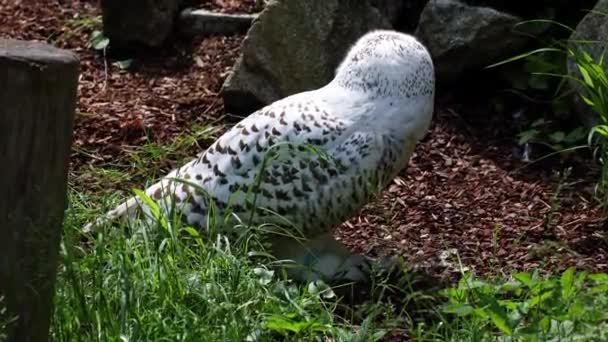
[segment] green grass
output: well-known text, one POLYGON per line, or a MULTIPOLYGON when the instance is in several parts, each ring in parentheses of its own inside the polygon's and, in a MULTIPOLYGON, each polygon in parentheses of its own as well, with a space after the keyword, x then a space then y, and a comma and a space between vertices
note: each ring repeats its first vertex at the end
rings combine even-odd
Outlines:
MULTIPOLYGON (((275 267, 276 261, 266 252, 265 233, 254 227, 243 230, 238 239, 228 240, 219 228, 213 227, 204 235, 174 219, 162 218, 153 226, 142 225, 137 233, 126 226, 108 227, 96 236, 84 236, 79 232, 82 226, 118 203, 122 198, 110 189, 132 182, 134 175, 141 179, 157 177, 157 170, 168 168, 166 160, 181 162, 191 157, 190 151, 201 141, 213 139, 219 128, 200 128, 180 136, 163 146, 150 142, 132 152, 117 165, 87 168, 85 172, 72 175, 68 209, 66 213, 51 332, 53 341, 356 341, 388 340, 391 335, 418 341, 587 341, 608 340, 608 275, 580 273, 570 269, 560 275, 542 277, 535 273, 519 273, 505 279, 482 279, 464 271, 460 281, 436 291, 430 282, 419 282, 414 274, 406 271, 392 281, 374 276, 371 292, 362 303, 353 305, 340 300, 341 292, 322 283, 298 284, 289 280, 275 267), (93 182, 106 191, 79 191, 79 185, 93 182)), ((0 310, 0 331, 12 321, 3 319, 0 310)))
POLYGON ((384 334, 384 330, 374 324, 374 311, 380 307, 364 308, 353 321, 341 318, 334 314, 337 307, 334 292, 324 284, 295 284, 270 265, 276 261, 266 254, 259 233, 255 230, 245 231, 238 241, 229 241, 221 234, 199 235, 196 230, 176 222, 168 221, 159 226, 145 227, 140 233, 126 234, 119 228, 109 228, 89 241, 77 231, 89 217, 82 197, 72 196, 61 246, 61 265, 58 279, 52 328, 52 340, 69 341, 75 340, 126 341, 234 341, 279 339, 284 336, 299 339, 330 337, 342 341, 369 340, 384 334))
MULTIPOLYGON (((543 278, 535 274, 517 273, 509 279, 482 280, 463 272, 461 281, 438 292, 415 286, 408 272, 394 283, 378 277, 369 297, 363 304, 347 305, 337 299, 335 291, 322 284, 297 284, 285 278, 281 272, 272 266, 276 261, 265 252, 264 235, 255 229, 244 229, 239 239, 230 241, 214 229, 203 236, 176 220, 163 219, 155 226, 144 226, 137 234, 127 227, 109 227, 94 237, 84 237, 78 230, 96 215, 91 207, 92 198, 85 194, 72 192, 65 222, 51 334, 53 341, 263 341, 286 340, 377 341, 394 334, 417 341, 486 341, 591 340, 608 330, 608 274, 590 275, 569 270, 560 276, 543 278)), ((108 197, 102 202, 106 211, 118 202, 118 197, 108 197)))
MULTIPOLYGON (((108 198, 113 199, 119 195, 126 196, 132 193, 125 193, 125 189, 129 189, 134 186, 145 187, 147 182, 151 182, 172 170, 176 166, 188 161, 196 154, 218 137, 224 128, 221 124, 212 123, 205 125, 195 124, 187 131, 177 135, 172 140, 161 143, 148 139, 140 146, 129 147, 124 148, 126 157, 107 163, 92 165, 82 165, 81 168, 70 173, 69 184, 72 193, 79 194, 85 193, 91 197, 91 203, 98 205, 99 201, 107 202, 108 198)), ((94 153, 83 150, 75 150, 76 154, 89 158, 95 158, 94 153)))
MULTIPOLYGON (((133 176, 154 178, 156 172, 167 159, 183 162, 192 156, 188 152, 200 142, 212 138, 220 128, 194 129, 163 146, 150 142, 130 152, 118 166, 87 167, 85 172, 72 175, 69 200, 70 205, 66 213, 51 338, 58 341, 84 340, 167 341, 274 340, 283 337, 320 340, 325 337, 338 341, 374 340, 386 332, 381 326, 399 326, 403 321, 390 305, 380 304, 347 309, 338 303, 335 292, 322 283, 295 284, 272 266, 278 262, 265 252, 264 234, 256 228, 245 229, 237 241, 229 240, 214 226, 203 236, 177 219, 160 219, 155 226, 142 225, 137 232, 125 226, 109 227, 96 236, 85 236, 79 232, 81 227, 120 202, 120 196, 112 193, 111 188, 130 182, 133 176), (78 191, 79 185, 95 183, 95 189, 107 186, 104 192, 78 191)), ((383 295, 376 290, 376 299, 383 295)))
POLYGON ((396 332, 417 341, 588 341, 592 337, 608 339, 608 275, 579 273, 571 269, 556 277, 541 277, 534 273, 517 273, 508 279, 488 281, 464 272, 460 283, 429 295, 422 289, 411 288, 406 280, 390 284, 379 278, 368 301, 359 305, 346 307, 336 299, 336 292, 322 284, 295 284, 271 265, 275 262, 265 251, 262 234, 254 229, 244 232, 237 241, 229 241, 219 232, 202 236, 192 228, 169 220, 135 234, 125 227, 108 228, 90 240, 82 236, 78 229, 91 218, 86 196, 72 196, 64 230, 52 328, 52 340, 61 341, 257 341, 290 340, 375 341, 396 332), (390 286, 395 286, 399 289, 391 294, 390 286))
POLYGON ((604 309, 608 304, 608 276, 568 272, 558 278, 542 278, 533 274, 517 274, 506 280, 482 281, 463 271, 461 282, 438 292, 416 283, 411 273, 405 272, 395 282, 375 277, 371 293, 363 304, 351 305, 341 302, 332 289, 323 284, 295 284, 272 266, 277 261, 265 252, 264 234, 256 229, 244 229, 240 239, 229 241, 217 228, 202 236, 192 227, 184 226, 179 220, 161 219, 156 226, 143 226, 142 231, 135 233, 127 227, 109 227, 98 235, 85 237, 79 232, 82 226, 119 202, 121 197, 109 190, 136 178, 156 177, 156 170, 166 168, 166 160, 185 161, 199 142, 212 139, 221 128, 195 128, 163 146, 150 142, 131 152, 118 166, 92 167, 72 177, 69 207, 66 214, 51 336, 56 341, 84 340, 89 341, 247 341, 292 340, 373 341, 395 334, 419 341, 484 341, 583 340, 605 326, 608 319, 604 309), (103 192, 79 191, 77 184, 92 183, 111 188, 103 192))

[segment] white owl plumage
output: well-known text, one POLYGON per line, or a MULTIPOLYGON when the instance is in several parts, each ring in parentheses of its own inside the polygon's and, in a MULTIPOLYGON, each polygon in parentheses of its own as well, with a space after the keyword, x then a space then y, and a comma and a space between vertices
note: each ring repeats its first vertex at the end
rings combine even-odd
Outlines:
MULTIPOLYGON (((356 266, 361 261, 332 239, 332 228, 351 217, 405 168, 416 145, 428 131, 434 109, 435 77, 432 59, 425 47, 414 36, 389 30, 372 30, 357 40, 338 67, 334 79, 321 88, 292 95, 268 105, 248 116, 217 139, 207 150, 145 190, 146 194, 156 201, 166 210, 175 205, 187 223, 204 229, 208 218, 210 199, 215 205, 215 215, 221 216, 226 209, 243 218, 254 207, 270 209, 301 229, 310 242, 308 248, 315 248, 319 261, 315 269, 330 278, 337 273, 338 264, 347 264, 345 274, 351 278, 362 278, 356 266), (311 153, 309 147, 320 151, 311 153)), ((123 218, 133 218, 140 209, 149 213, 149 208, 134 196, 95 222, 87 225, 84 230, 89 231, 105 221, 123 218)), ((310 257, 288 241, 276 242, 275 254, 301 260, 310 257)), ((257 211, 251 224, 278 223, 278 216, 257 211)))

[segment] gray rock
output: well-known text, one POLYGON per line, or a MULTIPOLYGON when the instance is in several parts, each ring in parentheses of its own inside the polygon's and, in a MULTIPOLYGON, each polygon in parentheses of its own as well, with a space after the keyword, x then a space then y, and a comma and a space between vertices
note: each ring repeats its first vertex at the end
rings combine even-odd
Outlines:
POLYGON ((257 14, 237 14, 217 13, 202 9, 195 10, 191 9, 184 9, 179 16, 179 20, 177 25, 180 32, 188 35, 221 34, 245 33, 250 27, 254 19, 257 18, 257 14))
MULTIPOLYGON (((575 30, 570 37, 570 47, 577 51, 586 51, 595 61, 599 61, 602 54, 606 55, 608 47, 608 0, 599 0, 593 10, 585 16, 577 26, 575 30)), ((599 122, 599 117, 590 107, 583 102, 580 96, 583 92, 583 88, 577 81, 569 81, 570 87, 575 90, 573 95, 571 101, 576 112, 582 123, 587 127, 591 127, 599 122)), ((569 58, 567 64, 569 76, 580 79, 581 75, 575 62, 574 59, 569 58)), ((608 67, 603 69, 608 73, 608 67)))
POLYGON ((112 47, 128 47, 133 44, 150 47, 157 47, 163 44, 172 31, 174 22, 179 9, 180 1, 174 0, 100 0, 101 5, 104 35, 110 39, 110 43, 112 47))
POLYGON ((394 27, 402 17, 405 6, 405 1, 401 0, 370 0, 370 4, 377 9, 390 21, 394 27))
POLYGON ((437 77, 441 81, 454 81, 468 71, 481 68, 508 57, 517 52, 527 43, 529 38, 514 30, 514 25, 521 21, 519 17, 498 11, 488 7, 472 6, 456 0, 430 0, 423 11, 415 35, 427 46, 434 59, 437 77))
POLYGON ((335 69, 351 44, 368 30, 379 28, 391 28, 389 21, 365 0, 277 0, 269 2, 254 22, 241 46, 241 55, 224 84, 222 91, 225 107, 228 113, 241 116, 246 115, 266 104, 295 93, 320 87, 329 81, 334 75, 335 69))
POLYGON ((413 32, 417 26, 420 14, 429 0, 370 0, 370 4, 378 9, 391 23, 396 30, 407 32, 413 32))
MULTIPOLYGON (((524 1, 502 0, 460 0, 463 2, 473 6, 482 6, 494 8, 499 11, 515 15, 524 18, 525 20, 532 19, 554 19, 560 23, 574 26, 582 18, 583 10, 587 10, 593 6, 597 0, 544 0, 524 1)), ((537 23, 532 25, 539 25, 537 23)))

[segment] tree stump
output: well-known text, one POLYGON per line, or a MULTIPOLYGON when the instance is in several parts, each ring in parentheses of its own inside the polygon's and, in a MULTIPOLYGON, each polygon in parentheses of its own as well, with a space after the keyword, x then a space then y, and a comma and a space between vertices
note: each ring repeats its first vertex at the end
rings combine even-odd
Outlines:
POLYGON ((0 39, 0 295, 5 297, 1 305, 6 305, 10 317, 17 316, 17 320, 9 326, 7 334, 10 341, 47 341, 48 337, 59 247, 66 204, 67 176, 72 137, 79 69, 79 60, 75 54, 43 43, 0 39))

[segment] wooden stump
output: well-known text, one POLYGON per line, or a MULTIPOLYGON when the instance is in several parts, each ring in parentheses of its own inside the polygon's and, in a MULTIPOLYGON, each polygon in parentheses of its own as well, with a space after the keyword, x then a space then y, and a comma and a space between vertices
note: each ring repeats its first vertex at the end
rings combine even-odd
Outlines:
POLYGON ((5 295, 4 303, 10 316, 18 316, 16 321, 10 325, 7 333, 10 341, 47 341, 48 337, 59 245, 66 202, 67 177, 79 70, 79 60, 75 54, 41 43, 0 39, 0 296, 5 295))

